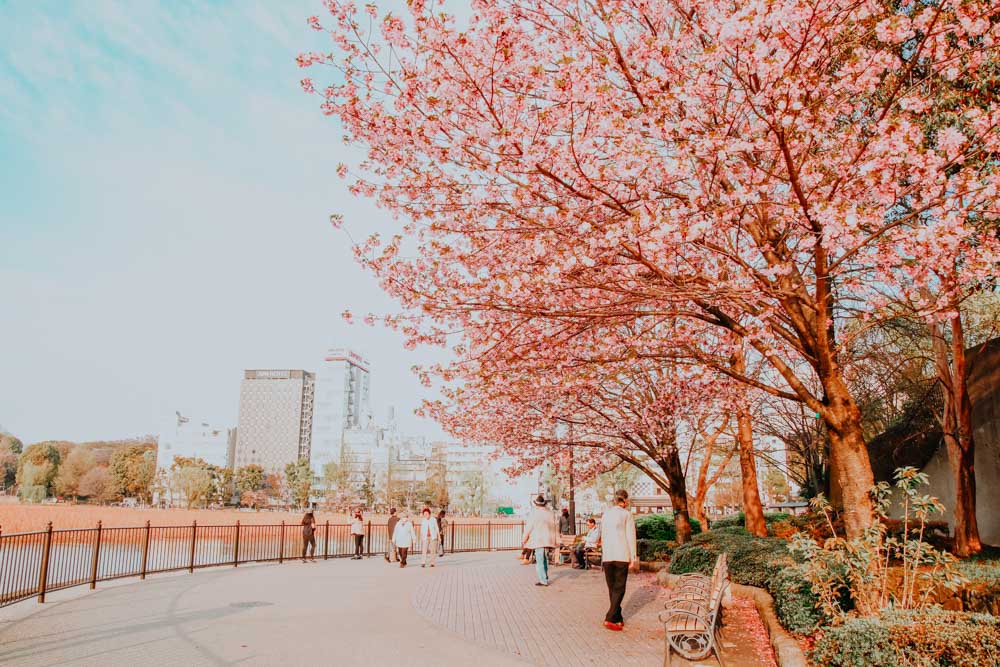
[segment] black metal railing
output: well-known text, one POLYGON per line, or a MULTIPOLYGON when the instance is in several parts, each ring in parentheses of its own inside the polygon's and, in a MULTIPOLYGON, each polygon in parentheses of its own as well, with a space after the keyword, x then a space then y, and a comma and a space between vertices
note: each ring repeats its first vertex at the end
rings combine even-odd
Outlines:
MULTIPOLYGON (((51 522, 45 531, 0 535, 0 607, 34 597, 43 603, 47 592, 88 584, 92 590, 98 582, 136 576, 142 579, 151 574, 218 566, 236 566, 246 563, 294 560, 302 558, 304 541, 301 526, 297 524, 261 525, 215 525, 153 526, 105 528, 99 523, 94 529, 53 530, 51 522)), ((519 549, 524 523, 486 521, 481 523, 450 523, 445 531, 445 550, 451 553, 519 549)), ((315 558, 340 558, 355 555, 355 544, 350 524, 333 524, 326 522, 315 527, 315 558)), ((369 522, 365 526, 363 548, 366 555, 386 554, 390 542, 386 526, 369 522)))

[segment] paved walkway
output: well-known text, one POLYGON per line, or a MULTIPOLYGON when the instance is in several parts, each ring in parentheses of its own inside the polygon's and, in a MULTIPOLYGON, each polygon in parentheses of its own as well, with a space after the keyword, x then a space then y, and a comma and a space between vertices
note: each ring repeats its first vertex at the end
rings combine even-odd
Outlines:
MULTIPOLYGON (((0 610, 0 664, 35 665, 236 665, 370 664, 375 665, 662 665, 663 637, 655 622, 661 594, 650 575, 631 575, 625 607, 626 632, 612 634, 601 627, 606 604, 606 591, 600 571, 583 572, 564 567, 556 568, 550 588, 533 587, 534 567, 521 566, 512 552, 448 555, 434 568, 388 566, 380 557, 358 562, 344 560, 213 569, 103 587, 94 592, 78 589, 51 594, 45 606, 29 600, 0 610)), ((739 661, 747 667, 767 663, 739 661)))

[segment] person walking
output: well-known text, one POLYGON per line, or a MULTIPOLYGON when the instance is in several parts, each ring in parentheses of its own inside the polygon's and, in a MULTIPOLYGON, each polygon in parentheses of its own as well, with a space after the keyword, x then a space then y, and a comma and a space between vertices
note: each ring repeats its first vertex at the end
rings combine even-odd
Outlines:
POLYGON ((546 509, 546 500, 540 493, 534 502, 534 506, 524 526, 524 533, 522 541, 522 548, 534 550, 538 581, 535 586, 549 586, 547 548, 555 547, 558 541, 557 533, 558 527, 554 514, 546 509))
POLYGON ((567 508, 563 508, 559 520, 559 531, 560 535, 570 535, 575 533, 575 531, 571 517, 567 508))
POLYGON ((308 507, 301 521, 303 542, 302 553, 302 562, 306 563, 307 546, 309 548, 310 560, 315 563, 315 549, 316 545, 315 534, 315 528, 316 520, 314 516, 314 510, 308 507))
POLYGON ((588 528, 588 533, 583 541, 575 546, 574 553, 577 564, 573 566, 577 569, 590 569, 589 562, 586 551, 597 547, 600 540, 600 528, 598 527, 594 518, 589 518, 587 522, 588 528))
POLYGON ((417 538, 408 513, 405 511, 394 528, 392 540, 398 551, 400 563, 400 568, 405 568, 407 564, 407 559, 408 553, 416 541, 417 538))
POLYGON ((615 492, 613 504, 607 508, 603 514, 600 535, 600 542, 602 546, 602 565, 609 594, 610 606, 605 618, 604 625, 608 630, 621 631, 624 627, 621 605, 625 594, 629 570, 637 565, 636 538, 636 530, 632 513, 628 510, 629 498, 628 492, 622 489, 615 492))
POLYGON ((355 554, 351 560, 361 560, 363 556, 364 529, 362 511, 359 509, 356 510, 351 523, 351 533, 354 539, 355 547, 355 554))
POLYGON ((390 515, 387 521, 387 537, 389 542, 385 557, 386 562, 399 561, 397 549, 394 539, 394 531, 399 519, 396 515, 397 510, 394 507, 390 509, 390 515))
POLYGON ((442 508, 437 515, 437 522, 439 534, 439 544, 438 555, 442 558, 445 554, 445 538, 448 525, 448 521, 446 518, 446 512, 442 508))
POLYGON ((422 549, 422 567, 427 567, 428 555, 430 556, 430 566, 435 568, 439 538, 439 531, 437 521, 432 515, 430 508, 425 507, 422 512, 423 517, 420 530, 420 538, 422 549))

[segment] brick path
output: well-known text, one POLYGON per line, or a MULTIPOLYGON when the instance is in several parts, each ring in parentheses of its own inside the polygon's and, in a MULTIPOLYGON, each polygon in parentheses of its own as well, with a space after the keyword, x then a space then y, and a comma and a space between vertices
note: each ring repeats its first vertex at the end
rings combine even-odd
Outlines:
MULTIPOLYGON (((0 664, 26 667, 61 664, 106 666, 129 665, 301 665, 332 664, 460 666, 575 665, 662 665, 662 631, 656 620, 663 594, 649 574, 630 575, 625 607, 626 631, 614 634, 601 626, 608 598, 600 571, 581 572, 565 566, 553 569, 550 588, 534 587, 534 567, 520 565, 512 552, 448 555, 434 568, 388 566, 382 559, 221 568, 99 586, 97 592, 75 589, 53 593, 45 606, 29 600, 0 610, 0 664)), ((729 654, 726 667, 755 667, 766 663, 752 658, 735 660, 729 654)), ((738 652, 754 657, 752 643, 736 638, 738 652)))

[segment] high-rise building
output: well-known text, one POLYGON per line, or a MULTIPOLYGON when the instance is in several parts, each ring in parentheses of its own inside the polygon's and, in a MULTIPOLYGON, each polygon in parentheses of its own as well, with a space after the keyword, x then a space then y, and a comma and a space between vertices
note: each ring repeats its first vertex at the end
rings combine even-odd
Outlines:
POLYGON ((370 388, 370 372, 368 362, 358 353, 342 348, 333 348, 328 351, 316 376, 316 405, 313 423, 312 464, 315 475, 322 475, 325 464, 339 461, 345 432, 367 429, 370 425, 371 417, 370 388))
POLYGON ((259 465, 269 472, 281 472, 287 464, 302 459, 309 460, 311 456, 314 406, 315 374, 301 370, 246 370, 241 387, 235 463, 236 468, 254 464, 259 465))

